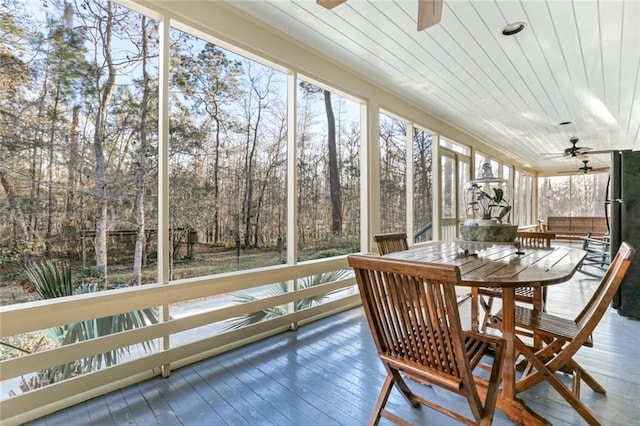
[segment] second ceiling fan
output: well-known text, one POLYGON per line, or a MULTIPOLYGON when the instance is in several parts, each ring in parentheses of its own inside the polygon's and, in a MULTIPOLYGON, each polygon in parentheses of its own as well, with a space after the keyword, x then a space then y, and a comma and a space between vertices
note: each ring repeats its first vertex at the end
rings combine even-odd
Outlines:
MULTIPOLYGON (((440 22, 442 14, 442 0, 418 0, 418 7, 417 30, 421 31, 440 22)), ((347 0, 316 0, 316 3, 328 9, 331 9, 345 2, 347 0)))
MULTIPOLYGON (((598 168, 594 168, 588 165, 589 160, 588 159, 584 159, 582 160, 583 166, 578 168, 577 170, 583 172, 581 173, 586 174, 590 172, 600 172, 609 171, 609 167, 598 168)), ((562 172, 558 172, 561 173, 577 173, 574 171, 564 171, 562 172)))

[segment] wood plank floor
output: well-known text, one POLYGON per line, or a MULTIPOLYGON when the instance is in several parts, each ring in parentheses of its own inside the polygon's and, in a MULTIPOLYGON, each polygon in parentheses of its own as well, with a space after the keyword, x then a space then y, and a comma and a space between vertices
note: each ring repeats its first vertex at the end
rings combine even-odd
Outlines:
MULTIPOLYGON (((233 351, 174 371, 169 378, 155 378, 47 416, 31 423, 35 425, 336 425, 365 425, 384 379, 384 371, 378 359, 362 310, 354 309, 349 311, 233 351)), ((640 356, 640 322, 625 318, 610 309, 594 335, 595 348, 583 348, 576 358, 608 391, 606 396, 597 394, 583 384, 582 398, 593 410, 605 425, 640 425, 640 371, 637 367, 640 356)), ((534 410, 555 425, 579 425, 585 423, 551 387, 542 384, 520 396, 534 410)), ((586 301, 595 287, 597 281, 578 273, 571 282, 550 287, 548 308, 550 312, 571 317, 586 301)), ((390 401, 391 407, 414 424, 448 425, 458 423, 425 407, 412 410, 394 389, 390 401)), ((419 393, 457 410, 466 410, 466 400, 441 390, 415 385, 419 393)), ((494 425, 508 425, 512 424, 501 411, 496 411, 494 425)), ((464 321, 468 320, 469 301, 460 306, 464 321)))

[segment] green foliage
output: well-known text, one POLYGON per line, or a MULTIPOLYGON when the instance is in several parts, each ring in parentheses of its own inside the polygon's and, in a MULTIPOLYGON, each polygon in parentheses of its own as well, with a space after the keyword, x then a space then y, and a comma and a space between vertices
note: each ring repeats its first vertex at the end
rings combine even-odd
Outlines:
POLYGON ((508 215, 511 210, 509 203, 504 197, 504 191, 500 188, 493 188, 493 196, 483 190, 477 183, 474 183, 468 188, 476 194, 474 200, 468 203, 470 208, 478 212, 481 218, 485 220, 496 219, 500 222, 508 215))
POLYGON ((60 297, 70 296, 74 294, 70 266, 65 262, 57 262, 46 260, 39 263, 34 262, 27 264, 24 268, 29 280, 37 294, 43 299, 50 299, 60 297))
MULTIPOLYGON (((142 310, 130 312, 63 325, 49 329, 48 333, 52 339, 60 345, 67 345, 142 327, 159 322, 155 309, 148 308, 142 310)), ((25 266, 25 271, 37 294, 43 299, 49 299, 77 294, 90 293, 96 292, 100 283, 92 282, 83 282, 74 290, 70 266, 65 262, 57 262, 46 260, 38 263, 33 262, 25 266)), ((73 377, 77 375, 112 366, 117 364, 121 358, 129 353, 128 347, 93 355, 70 363, 56 366, 40 372, 35 375, 28 380, 24 380, 21 386, 23 390, 33 389, 73 377)), ((153 350, 155 344, 151 341, 141 343, 142 348, 148 352, 153 350)))
MULTIPOLYGON (((224 330, 230 330, 242 328, 246 326, 282 316, 287 313, 285 308, 281 306, 269 307, 263 310, 247 314, 229 322, 224 330)), ((328 272, 315 275, 298 280, 297 290, 301 290, 323 284, 334 282, 347 277, 351 273, 350 270, 339 270, 328 272)), ((296 311, 304 310, 313 306, 322 304, 331 293, 327 293, 305 298, 299 299, 296 304, 296 311)), ((287 282, 281 282, 269 285, 266 289, 267 297, 274 297, 287 293, 287 282)), ((241 294, 235 295, 235 303, 240 304, 256 301, 260 299, 248 294, 241 294)))

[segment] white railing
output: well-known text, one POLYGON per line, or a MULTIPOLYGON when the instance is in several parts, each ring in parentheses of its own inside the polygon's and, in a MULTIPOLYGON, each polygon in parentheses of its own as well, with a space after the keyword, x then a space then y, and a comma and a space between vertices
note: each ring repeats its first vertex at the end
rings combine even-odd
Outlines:
MULTIPOLYGON (((103 394, 161 374, 166 376, 174 369, 263 338, 359 305, 361 300, 354 288, 355 278, 351 276, 345 279, 240 304, 217 305, 212 302, 211 308, 173 318, 140 328, 30 354, 0 362, 0 381, 3 387, 23 376, 87 357, 153 340, 159 341, 155 350, 148 353, 142 351, 117 365, 77 376, 54 384, 5 398, 0 401, 0 424, 19 424, 103 394), (297 300, 341 290, 344 297, 333 297, 326 303, 231 331, 223 331, 223 327, 218 327, 218 332, 197 333, 197 328, 217 324, 270 307, 285 305, 293 306, 297 300), (191 332, 188 339, 173 339, 180 333, 191 332)), ((349 268, 345 256, 336 258, 322 259, 293 266, 286 265, 183 280, 164 285, 155 284, 0 307, 0 339, 59 326, 159 306, 171 315, 171 304, 186 302, 254 289, 269 284, 294 280, 322 273, 349 268)))

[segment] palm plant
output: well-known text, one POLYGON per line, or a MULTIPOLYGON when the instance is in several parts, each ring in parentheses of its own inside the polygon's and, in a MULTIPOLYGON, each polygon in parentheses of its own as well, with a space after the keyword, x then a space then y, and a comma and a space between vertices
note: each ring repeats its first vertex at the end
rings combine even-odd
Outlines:
MULTIPOLYGON (((286 310, 281 306, 275 306, 266 308, 260 311, 249 313, 232 320, 224 329, 226 331, 240 328, 263 321, 269 320, 287 314, 286 310)), ((351 270, 336 270, 338 271, 327 272, 303 278, 298 281, 297 289, 300 290, 323 284, 337 281, 344 278, 350 274, 351 270)), ((296 303, 296 311, 306 309, 312 306, 321 304, 334 292, 330 292, 306 298, 299 299, 296 303)), ((266 291, 268 297, 274 297, 287 293, 287 282, 280 282, 267 286, 266 291)), ((242 293, 235 295, 235 302, 239 304, 251 302, 259 300, 257 297, 248 294, 242 293)))
MULTIPOLYGON (((52 338, 60 345, 66 345, 141 327, 158 322, 157 312, 151 308, 119 314, 55 327, 48 330, 52 338)), ((129 348, 120 348, 50 368, 40 372, 27 381, 23 381, 22 386, 23 390, 32 389, 70 378, 77 375, 112 366, 117 364, 123 356, 129 354, 129 348)), ((71 270, 67 262, 54 262, 49 260, 38 263, 31 263, 25 266, 25 271, 37 294, 43 299, 48 299, 67 296, 76 294, 72 280, 71 270)), ((91 293, 97 290, 97 284, 83 284, 79 286, 78 293, 91 293)), ((141 342, 141 346, 145 352, 153 350, 154 346, 153 341, 141 342)))

